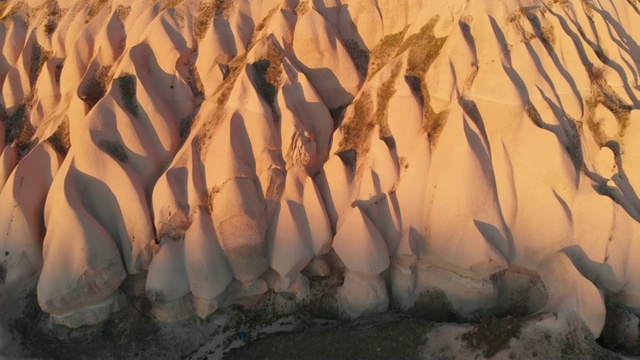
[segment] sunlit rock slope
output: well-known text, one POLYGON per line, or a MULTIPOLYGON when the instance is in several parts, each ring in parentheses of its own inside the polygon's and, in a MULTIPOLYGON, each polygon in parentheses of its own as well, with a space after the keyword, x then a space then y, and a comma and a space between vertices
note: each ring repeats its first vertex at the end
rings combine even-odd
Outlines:
MULTIPOLYGON (((308 277, 339 273, 345 280, 336 295, 338 307, 350 316, 385 311, 393 301, 406 308, 435 290, 445 295, 459 316, 547 312, 581 320, 597 338, 605 324, 608 304, 625 313, 629 323, 637 325, 640 312, 640 154, 640 4, 635 0, 402 0, 233 0, 229 1, 13 0, 2 3, 0 34, 0 306, 36 285, 39 306, 57 322, 72 327, 96 323, 127 305, 131 297, 144 295, 153 300, 153 314, 160 319, 204 318, 237 300, 272 290, 302 300, 310 296, 308 277)), ((638 331, 631 331, 628 342, 638 342, 638 331)))

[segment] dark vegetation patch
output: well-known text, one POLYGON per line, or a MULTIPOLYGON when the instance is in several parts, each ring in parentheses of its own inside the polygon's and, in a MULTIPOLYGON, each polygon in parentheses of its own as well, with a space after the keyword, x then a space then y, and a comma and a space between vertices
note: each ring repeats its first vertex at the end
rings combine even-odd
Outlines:
POLYGON ((402 53, 399 49, 403 43, 404 37, 409 26, 397 33, 384 36, 376 46, 371 50, 369 63, 368 64, 368 76, 370 77, 375 74, 395 56, 402 53))
POLYGON ((121 93, 121 99, 125 109, 127 111, 132 115, 136 117, 138 116, 138 104, 136 96, 136 79, 135 75, 130 74, 126 74, 121 76, 117 79, 119 88, 121 93))
POLYGON ((370 133, 374 128, 375 124, 373 120, 373 101, 370 92, 365 89, 360 95, 353 104, 353 112, 349 121, 343 124, 343 130, 344 136, 339 145, 337 153, 352 149, 358 154, 362 154, 369 141, 370 133))
POLYGON ((173 8, 175 7, 184 1, 185 0, 166 0, 166 1, 163 5, 162 10, 168 9, 169 8, 173 8))
POLYGON ((56 64, 54 72, 54 78, 57 84, 58 83, 59 85, 60 81, 61 73, 64 66, 64 60, 59 60, 61 61, 57 64, 56 64))
POLYGON ((392 73, 389 79, 384 82, 378 90, 377 95, 377 104, 375 117, 375 121, 380 129, 380 139, 390 138, 393 139, 388 122, 388 109, 391 98, 395 93, 397 89, 395 85, 396 81, 401 69, 402 64, 398 62, 392 70, 392 73))
POLYGON ((57 26, 58 21, 59 21, 61 16, 61 12, 59 7, 57 1, 53 0, 49 0, 45 3, 47 18, 44 24, 44 30, 45 34, 50 35, 54 32, 57 26))
POLYGON ((270 42, 267 47, 266 55, 252 64, 254 72, 254 82, 255 88, 260 97, 274 110, 276 95, 281 82, 281 73, 282 55, 275 45, 270 42))
POLYGON ((128 156, 121 142, 120 141, 104 140, 105 139, 99 141, 99 148, 106 152, 108 154, 115 159, 123 163, 127 162, 128 156))
POLYGON ((66 156, 69 150, 71 145, 70 141, 69 126, 69 119, 66 115, 62 121, 55 132, 46 140, 53 148, 55 151, 64 156, 66 156))
POLYGON ((305 14, 309 11, 310 7, 309 6, 308 0, 300 0, 298 3, 298 4, 295 9, 296 14, 299 16, 301 16, 305 14))
POLYGON ((204 86, 201 80, 201 78, 197 69, 192 63, 188 63, 188 69, 189 77, 186 79, 194 97, 198 99, 198 101, 203 97, 204 93, 204 86))
POLYGON ((31 59, 29 73, 29 81, 31 88, 33 88, 44 65, 51 57, 52 54, 46 50, 36 42, 34 42, 31 55, 31 59))
POLYGON ((194 32, 197 39, 201 40, 211 24, 214 16, 222 16, 227 20, 235 4, 235 0, 212 0, 214 1, 204 2, 201 3, 196 16, 194 24, 194 32))
MULTIPOLYGON (((78 97, 85 102, 90 109, 94 107, 98 101, 104 97, 109 80, 110 82, 109 72, 112 66, 99 66, 91 77, 86 81, 85 85, 78 89, 78 97)), ((123 94, 123 102, 125 97, 123 94)))
POLYGON ((361 48, 357 41, 352 39, 344 39, 343 43, 346 49, 354 63, 358 71, 362 76, 364 78, 366 78, 368 70, 368 66, 370 59, 370 55, 368 50, 361 48))
MULTIPOLYGON (((22 103, 16 109, 12 115, 7 115, 4 108, 0 107, 0 117, 4 118, 5 128, 5 144, 9 144, 13 143, 18 150, 18 154, 20 158, 30 150, 34 144, 33 137, 35 133, 35 129, 29 120, 28 112, 27 110, 28 104, 22 103)), ((31 97, 25 100, 31 102, 31 97)))

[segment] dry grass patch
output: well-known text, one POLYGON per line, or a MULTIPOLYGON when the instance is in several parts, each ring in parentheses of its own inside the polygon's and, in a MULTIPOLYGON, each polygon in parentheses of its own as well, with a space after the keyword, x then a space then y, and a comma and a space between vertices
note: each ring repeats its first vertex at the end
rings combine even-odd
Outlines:
POLYGON ((42 69, 45 64, 52 56, 52 52, 46 50, 36 42, 34 42, 31 55, 31 60, 29 72, 29 81, 31 88, 33 88, 40 74, 42 69))
POLYGON ((88 5, 87 10, 88 8, 87 15, 88 17, 86 21, 87 23, 101 11, 109 2, 109 0, 94 0, 88 5))
POLYGON ((406 68, 405 78, 412 89, 421 101, 424 107, 423 126, 423 131, 427 133, 433 147, 437 145, 437 141, 446 123, 448 112, 443 111, 437 114, 430 105, 430 95, 424 78, 428 70, 439 54, 446 41, 447 37, 437 38, 435 36, 433 30, 439 19, 440 18, 436 16, 429 21, 417 34, 413 34, 405 40, 398 51, 399 54, 408 49, 407 70, 406 68))
POLYGON ((378 90, 377 95, 377 105, 375 117, 375 120, 380 129, 380 138, 392 138, 391 131, 388 122, 388 110, 391 97, 395 94, 397 89, 395 85, 403 63, 399 62, 392 68, 392 73, 388 80, 386 80, 378 90))
POLYGON ((344 124, 342 129, 344 136, 339 145, 337 154, 347 150, 354 150, 358 154, 362 154, 368 145, 371 131, 374 129, 375 123, 373 120, 373 101, 370 92, 365 90, 361 94, 353 104, 353 113, 349 121, 344 124))
POLYGON ((587 68, 587 72, 591 83, 591 95, 586 101, 586 122, 594 137, 599 146, 604 146, 605 140, 604 135, 599 125, 600 121, 595 118, 595 110, 600 103, 613 114, 618 124, 618 135, 620 139, 623 139, 629 124, 631 110, 633 110, 633 106, 626 103, 608 84, 606 80, 606 74, 607 68, 603 66, 592 66, 587 68))
POLYGON ((370 54, 367 72, 368 76, 371 77, 376 73, 395 56, 402 53, 405 49, 400 48, 403 44, 403 40, 407 30, 408 30, 408 26, 398 33, 387 35, 382 38, 378 44, 372 49, 370 54))

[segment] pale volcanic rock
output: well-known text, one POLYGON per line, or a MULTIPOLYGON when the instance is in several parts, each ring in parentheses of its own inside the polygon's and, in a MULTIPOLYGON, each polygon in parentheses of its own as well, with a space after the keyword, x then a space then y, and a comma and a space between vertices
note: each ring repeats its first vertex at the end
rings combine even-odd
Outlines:
MULTIPOLYGON (((590 336, 614 343, 613 334, 621 334, 620 346, 632 350, 638 336, 627 325, 635 326, 640 312, 640 273, 637 266, 640 247, 640 160, 639 11, 635 1, 543 1, 239 0, 235 1, 9 0, 0 5, 0 305, 0 333, 4 335, 20 312, 11 307, 35 284, 40 307, 55 322, 74 328, 103 321, 124 307, 149 302, 149 312, 161 320, 226 318, 231 304, 255 305, 256 299, 273 296, 291 307, 310 296, 336 302, 350 316, 387 311, 392 300, 405 307, 440 301, 461 319, 478 319, 478 314, 515 315, 554 314, 553 325, 584 326, 590 336), (329 280, 343 283, 336 293, 317 295, 317 283, 329 280)), ((0 338, 0 346, 17 345, 0 338)))

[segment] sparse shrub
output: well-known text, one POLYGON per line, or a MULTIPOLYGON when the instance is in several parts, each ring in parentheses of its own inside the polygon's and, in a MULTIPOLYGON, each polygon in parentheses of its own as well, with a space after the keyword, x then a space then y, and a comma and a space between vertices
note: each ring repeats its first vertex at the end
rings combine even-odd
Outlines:
POLYGON ((60 81, 61 73, 64 66, 64 62, 62 59, 55 67, 54 78, 57 84, 58 83, 59 85, 60 81))
POLYGON ((605 81, 605 77, 607 70, 606 66, 601 66, 595 65, 588 68, 587 67, 587 72, 590 80, 592 83, 599 84, 605 81))
POLYGON ((162 10, 168 9, 169 8, 173 8, 184 1, 185 0, 166 0, 164 4, 163 5, 162 10))
POLYGON ((210 25, 214 16, 221 16, 228 18, 231 10, 235 4, 235 0, 213 0, 213 1, 201 3, 199 10, 194 23, 194 32, 197 39, 202 39, 210 25))
MULTIPOLYGON (((587 110, 587 123, 592 132, 599 129, 594 125, 598 122, 594 120, 595 110, 600 103, 613 114, 618 124, 618 135, 620 138, 624 137, 627 128, 629 124, 631 110, 633 110, 633 106, 625 102, 608 84, 605 76, 607 67, 594 65, 586 68, 592 85, 591 91, 592 96, 586 100, 587 110)), ((593 133, 598 142, 600 138, 599 133, 593 133)))
POLYGON ((581 0, 584 9, 587 16, 589 20, 593 22, 593 19, 594 5, 592 1, 593 0, 581 0))
POLYGON ((305 14, 309 11, 309 5, 308 0, 300 0, 298 4, 295 9, 296 14, 298 14, 298 16, 301 16, 305 14))
POLYGON ((112 141, 102 139, 99 143, 99 147, 108 154, 115 159, 123 163, 127 162, 128 156, 121 142, 119 141, 112 141))
POLYGON ((526 101, 528 102, 525 105, 525 112, 527 116, 532 122, 535 125, 539 128, 544 128, 544 123, 537 109, 534 104, 530 101, 526 101))
POLYGON ((193 64, 189 63, 188 66, 189 77, 186 79, 194 97, 199 98, 204 95, 204 86, 201 80, 199 73, 197 69, 193 64))
POLYGON ((206 3, 202 2, 200 6, 198 13, 195 18, 194 25, 194 32, 197 39, 200 40, 203 38, 215 14, 215 8, 214 4, 210 2, 206 3))
POLYGON ((228 17, 230 11, 233 7, 236 0, 215 0, 214 3, 214 11, 216 16, 221 15, 228 17))
POLYGON ((57 22, 59 21, 61 13, 57 1, 53 0, 47 0, 45 4, 47 14, 47 18, 44 26, 44 30, 45 34, 49 35, 53 33, 57 26, 57 22))
POLYGON ((259 37, 255 36, 259 33, 262 32, 263 29, 265 29, 269 21, 279 8, 279 7, 276 6, 269 11, 256 27, 255 30, 253 38, 252 44, 255 44, 259 38, 259 37))
POLYGON ((541 39, 543 43, 550 46, 554 46, 556 41, 554 27, 551 23, 548 23, 541 27, 541 35, 542 39, 541 39))
POLYGON ((181 210, 178 210, 172 213, 169 213, 169 218, 165 220, 161 221, 160 225, 157 231, 159 239, 169 239, 173 241, 178 241, 184 239, 184 235, 187 230, 191 225, 191 221, 185 212, 181 210))
POLYGON ((116 12, 118 16, 121 21, 125 21, 128 17, 130 13, 131 9, 131 6, 118 5, 116 9, 116 12))
POLYGON ((87 22, 97 15, 104 7, 109 1, 110 0, 94 0, 94 1, 90 3, 88 7, 87 18, 87 22))

